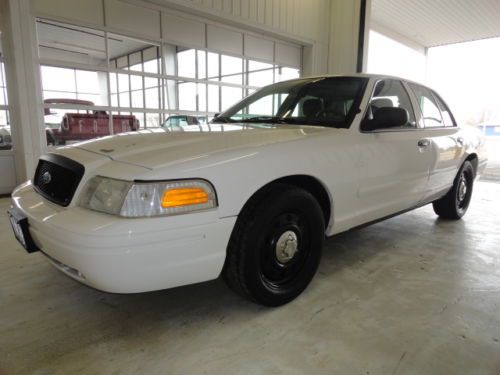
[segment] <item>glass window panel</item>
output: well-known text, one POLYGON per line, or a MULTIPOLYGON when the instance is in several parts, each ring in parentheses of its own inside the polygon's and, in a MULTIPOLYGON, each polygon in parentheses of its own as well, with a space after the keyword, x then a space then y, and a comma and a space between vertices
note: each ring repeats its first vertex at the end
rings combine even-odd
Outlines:
POLYGON ((223 110, 227 109, 231 106, 237 102, 242 99, 242 90, 241 88, 229 87, 222 86, 221 89, 221 106, 223 110))
POLYGON ((280 67, 276 69, 275 81, 278 82, 292 79, 299 78, 300 76, 300 71, 297 69, 284 67, 280 67))
POLYGON ((117 107, 118 105, 118 95, 116 94, 111 94, 111 106, 117 107))
POLYGON ((164 101, 164 108, 172 110, 172 109, 176 109, 176 104, 175 97, 176 99, 177 82, 173 80, 162 80, 162 81, 164 85, 163 89, 164 101))
POLYGON ((184 82, 178 84, 179 90, 179 109, 182 110, 192 111, 196 111, 196 84, 191 82, 184 82))
POLYGON ((443 121, 445 127, 451 127, 455 126, 455 124, 453 120, 450 112, 446 104, 442 101, 440 97, 436 95, 434 95, 435 98, 440 110, 442 115, 443 121))
POLYGON ((160 64, 160 60, 159 47, 157 46, 153 46, 143 50, 143 55, 144 71, 150 73, 158 74, 162 72, 159 68, 160 64))
POLYGON ((130 90, 129 87, 129 76, 126 74, 118 74, 118 92, 121 93, 127 92, 130 90))
POLYGON ((130 78, 130 84, 131 90, 142 90, 143 86, 143 77, 141 76, 135 75, 131 75, 130 78))
POLYGON ((148 128, 155 127, 159 127, 161 123, 160 120, 160 114, 158 113, 146 113, 146 127, 148 128))
POLYGON ((151 108, 156 109, 160 108, 159 103, 159 90, 156 86, 155 88, 151 88, 147 89, 144 90, 145 94, 145 100, 146 108, 151 108))
POLYGON ((266 70, 254 72, 248 74, 248 85, 253 86, 262 87, 273 83, 273 69, 268 69, 270 70, 266 70))
MULTIPOLYGON (((84 140, 110 135, 109 118, 108 113, 104 111, 95 111, 89 108, 88 110, 74 109, 65 109, 51 108, 49 113, 44 114, 44 121, 45 125, 47 142, 49 146, 56 146, 75 143, 84 140)), ((115 128, 115 134, 123 130, 115 128)), ((131 128, 124 128, 123 131, 127 131, 131 128)))
POLYGON ((145 113, 143 112, 134 112, 133 114, 135 117, 139 122, 139 128, 144 128, 145 126, 145 113))
POLYGON ((145 61, 144 64, 144 71, 148 73, 152 73, 157 74, 159 73, 159 59, 155 59, 153 60, 145 61))
POLYGON ((207 98, 206 94, 207 86, 206 84, 197 84, 198 100, 198 110, 201 111, 206 111, 207 109, 207 98))
POLYGON ((421 110, 425 126, 426 127, 439 127, 443 126, 443 122, 440 111, 430 91, 426 88, 422 86, 410 83, 409 85, 415 94, 421 110))
POLYGON ((5 126, 9 125, 7 113, 7 110, 0 110, 0 126, 6 127, 5 126))
POLYGON ((145 88, 159 87, 159 80, 161 79, 157 78, 145 77, 144 80, 145 88))
POLYGON ((57 67, 41 66, 42 85, 44 90, 62 91, 71 92, 76 92, 75 77, 75 73, 74 69, 59 68, 57 67))
POLYGON ((219 54, 209 52, 207 53, 208 63, 208 79, 211 80, 219 80, 219 54))
POLYGON ((0 105, 7 105, 7 99, 4 87, 0 88, 0 105))
POLYGON ((243 69, 242 62, 242 58, 235 57, 223 55, 221 55, 221 81, 239 84, 243 84, 243 79, 242 81, 243 75, 241 74, 243 69))
POLYGON ((248 108, 248 117, 261 116, 274 116, 274 110, 275 106, 273 104, 273 95, 268 95, 252 103, 248 108))
POLYGON ((137 90, 131 92, 132 105, 130 106, 137 108, 142 108, 144 107, 143 96, 143 90, 137 90))
POLYGON ((126 92, 121 92, 119 95, 120 107, 130 107, 130 98, 129 96, 130 92, 128 91, 124 91, 126 92))
POLYGON ((94 104, 99 105, 108 105, 107 90, 107 82, 106 73, 100 72, 80 70, 75 70, 76 78, 76 84, 77 92, 79 99, 83 94, 88 95, 92 94, 94 104))
POLYGON ((178 75, 182 77, 196 78, 196 52, 193 48, 188 50, 182 51, 177 53, 178 71, 178 75))
POLYGON ((6 110, 0 110, 0 150, 8 150, 12 149, 12 141, 11 130, 9 122, 8 111, 6 110))
POLYGON ((142 70, 142 64, 138 63, 140 64, 131 65, 130 68, 131 71, 137 71, 141 72, 142 70))
POLYGON ((219 87, 216 85, 208 85, 208 111, 213 112, 218 112, 220 111, 219 98, 219 87))
MULTIPOLYGON (((403 125, 403 127, 416 127, 415 117, 412 104, 411 103, 410 98, 406 90, 400 81, 387 79, 388 80, 379 81, 376 86, 370 104, 371 115, 375 116, 376 112, 381 108, 388 107, 393 107, 404 108, 408 112, 409 120, 407 124, 403 125)), ((335 106, 335 102, 330 105, 330 109, 337 113, 341 112, 339 106, 335 106)))
MULTIPOLYGON (((157 49, 158 51, 158 46, 144 41, 115 34, 110 33, 108 36, 108 48, 111 67, 115 64, 118 69, 124 69, 138 71, 143 71, 143 63, 158 58, 157 49)), ((148 71, 144 63, 144 71, 148 71)), ((158 73, 157 70, 152 73, 158 73)))
POLYGON ((141 51, 137 51, 128 55, 128 63, 130 66, 130 70, 138 71, 142 71, 142 56, 141 51))
POLYGON ((101 100, 101 96, 96 94, 85 94, 78 93, 77 95, 77 99, 82 100, 89 101, 93 103, 95 105, 102 105, 101 100))
POLYGON ((198 78, 201 79, 206 79, 206 51, 197 51, 198 63, 198 78))
POLYGON ((44 99, 76 99, 76 93, 66 92, 56 91, 52 91, 44 90, 43 94, 44 99))
POLYGON ((115 73, 109 73, 110 87, 110 92, 113 93, 117 93, 117 74, 115 73))

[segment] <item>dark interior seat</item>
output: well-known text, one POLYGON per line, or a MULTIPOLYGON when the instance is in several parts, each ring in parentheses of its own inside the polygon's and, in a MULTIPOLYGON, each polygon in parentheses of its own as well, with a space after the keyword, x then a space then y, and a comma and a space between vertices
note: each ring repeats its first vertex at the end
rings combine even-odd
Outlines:
POLYGON ((303 102, 302 109, 303 114, 305 117, 314 118, 322 109, 322 102, 318 99, 308 99, 303 102))

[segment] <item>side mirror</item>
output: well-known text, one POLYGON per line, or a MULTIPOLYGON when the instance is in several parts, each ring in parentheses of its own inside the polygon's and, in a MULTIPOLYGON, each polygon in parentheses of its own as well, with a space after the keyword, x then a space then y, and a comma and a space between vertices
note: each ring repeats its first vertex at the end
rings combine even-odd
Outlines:
POLYGON ((400 127, 408 123, 409 119, 409 115, 407 110, 403 108, 393 107, 382 107, 377 110, 371 120, 364 120, 362 124, 362 130, 368 131, 387 128, 400 127))
POLYGON ((214 114, 214 118, 218 118, 216 117, 220 116, 221 113, 219 112, 214 114))

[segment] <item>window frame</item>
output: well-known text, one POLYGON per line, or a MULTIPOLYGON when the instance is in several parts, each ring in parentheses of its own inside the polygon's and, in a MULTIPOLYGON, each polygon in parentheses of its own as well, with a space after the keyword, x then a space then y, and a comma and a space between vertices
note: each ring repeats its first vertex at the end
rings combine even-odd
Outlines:
POLYGON ((433 90, 429 88, 429 90, 434 97, 437 103, 439 109, 441 113, 441 117, 443 118, 443 128, 454 128, 458 127, 457 122, 454 116, 447 103, 443 100, 441 96, 439 95, 433 90), (444 108, 449 114, 453 124, 452 126, 447 126, 444 124, 444 120, 443 111, 440 107, 440 102, 444 107, 444 108))
POLYGON ((437 94, 434 90, 421 84, 413 82, 408 82, 408 87, 409 87, 414 98, 416 104, 417 104, 420 117, 421 123, 422 128, 426 130, 438 129, 442 130, 443 129, 453 129, 458 127, 456 120, 447 103, 443 100, 441 96, 437 94), (442 121, 442 126, 426 127, 425 122, 422 110, 419 103, 418 98, 411 85, 422 87, 430 92, 431 95, 434 100, 437 107, 439 111, 442 121), (444 118, 438 102, 436 99, 437 97, 447 109, 454 125, 452 126, 444 126, 444 118))
POLYGON ((368 133, 366 134, 374 133, 397 132, 401 132, 421 130, 424 128, 421 125, 415 109, 415 105, 413 92, 411 92, 408 86, 406 81, 401 79, 388 77, 386 78, 378 78, 374 80, 374 83, 369 94, 368 100, 366 102, 366 106, 360 121, 358 129, 360 133, 368 133), (411 105, 415 120, 415 127, 406 127, 381 129, 369 130, 363 130, 362 127, 363 121, 368 113, 370 103, 374 96, 375 90, 379 82, 385 81, 390 80, 397 81, 400 83, 407 94, 411 105))
MULTIPOLYGON (((38 62, 39 67, 44 66, 99 72, 106 73, 107 97, 107 105, 86 106, 71 104, 58 104, 42 103, 42 110, 48 110, 53 109, 82 111, 80 110, 106 111, 109 115, 109 121, 110 133, 113 129, 113 114, 128 114, 135 115, 140 121, 141 129, 148 127, 147 116, 159 116, 160 120, 159 127, 171 115, 185 115, 204 116, 207 120, 224 110, 221 96, 223 87, 235 88, 240 89, 242 99, 261 87, 248 85, 247 61, 261 61, 246 55, 243 48, 241 54, 232 54, 201 47, 178 44, 163 37, 153 38, 146 38, 130 32, 117 31, 105 26, 90 25, 43 15, 35 15, 35 29, 38 34, 38 23, 53 22, 60 27, 67 27, 92 31, 99 31, 104 39, 105 51, 105 59, 103 64, 93 64, 89 62, 77 62, 58 56, 39 57, 38 62), (180 77, 177 71, 177 55, 174 56, 176 69, 166 75, 168 62, 165 54, 175 48, 174 54, 181 48, 185 50, 195 49, 196 69, 196 78, 180 77), (241 84, 230 83, 221 81, 221 55, 242 59, 242 80, 241 84), (180 110, 179 105, 179 93, 178 86, 180 82, 190 82, 196 84, 197 92, 195 110, 180 110), (134 50, 112 58, 110 56, 110 39, 115 36, 131 39, 145 44, 144 48, 134 50), (112 99, 111 82, 115 77, 118 81, 118 74, 124 74, 128 76, 129 86, 129 105, 125 107, 120 106, 118 84, 116 84, 116 100, 112 99), (158 108, 146 108, 146 86, 143 82, 148 78, 158 79, 158 108), (143 94, 142 107, 133 107, 132 102, 132 91, 130 83, 132 76, 141 76, 143 83, 142 88, 143 94), (145 62, 144 52, 153 46, 157 48, 158 60, 158 73, 146 72, 144 68, 145 62), (208 53, 216 53, 219 61, 218 74, 219 80, 208 79, 208 53), (205 51, 205 78, 199 78, 198 60, 200 61, 199 51, 205 51), (218 101, 213 102, 217 107, 216 111, 209 99, 211 86, 216 86, 218 93, 218 101), (138 65, 137 54, 140 50, 141 70, 130 70, 130 56, 133 56, 134 65, 138 65), (118 57, 126 59, 127 67, 118 68, 118 57), (200 99, 199 90, 205 87, 204 99, 200 99), (200 105, 200 100, 205 100, 205 105, 200 105), (168 96, 175 89, 175 94, 168 96)), ((274 53, 272 57, 273 62, 261 60, 272 65, 274 83, 277 68, 285 68, 296 69, 300 78, 302 75, 302 67, 282 66, 275 61, 276 57, 274 53)), ((280 39, 273 39, 272 43, 281 43, 280 39)), ((304 46, 296 44, 302 51, 304 46)), ((42 98, 46 90, 42 87, 42 98)))
POLYGON ((6 155, 10 155, 14 150, 14 144, 12 134, 12 125, 10 111, 10 106, 8 98, 8 91, 6 79, 5 64, 5 59, 0 51, 0 73, 2 76, 2 80, 3 84, 0 88, 0 95, 2 95, 5 104, 0 104, 0 111, 5 111, 6 117, 6 125, 9 129, 11 140, 11 144, 10 148, 0 149, 0 154, 6 155))

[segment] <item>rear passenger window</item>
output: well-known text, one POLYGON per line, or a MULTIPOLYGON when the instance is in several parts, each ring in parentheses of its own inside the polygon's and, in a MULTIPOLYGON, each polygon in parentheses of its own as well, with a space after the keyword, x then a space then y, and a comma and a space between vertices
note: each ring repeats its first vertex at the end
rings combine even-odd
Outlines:
POLYGON ((408 93, 400 81, 396 80, 384 80, 377 83, 370 103, 369 116, 374 116, 379 109, 385 107, 397 107, 406 109, 409 116, 409 122, 401 127, 404 128, 415 128, 416 124, 414 112, 408 93))
POLYGON ((409 84, 415 94, 421 110, 424 122, 425 127, 443 127, 444 125, 443 119, 441 115, 441 112, 430 90, 424 87, 413 84, 409 84))
POLYGON ((452 127, 456 126, 450 111, 447 106, 441 99, 439 96, 434 93, 434 98, 435 98, 442 115, 443 121, 445 127, 452 127))

